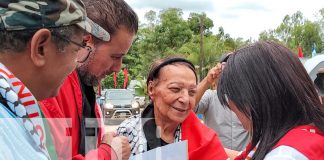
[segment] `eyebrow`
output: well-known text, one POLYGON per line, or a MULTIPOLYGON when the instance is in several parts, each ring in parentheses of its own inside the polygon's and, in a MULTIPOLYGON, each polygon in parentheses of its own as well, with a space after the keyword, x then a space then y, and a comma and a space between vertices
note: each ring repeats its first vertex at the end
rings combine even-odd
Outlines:
MULTIPOLYGON (((186 85, 184 83, 180 82, 172 82, 167 85, 175 84, 180 85, 186 85)), ((195 88, 197 88, 198 85, 196 84, 192 84, 194 85, 190 85, 190 87, 195 88)))

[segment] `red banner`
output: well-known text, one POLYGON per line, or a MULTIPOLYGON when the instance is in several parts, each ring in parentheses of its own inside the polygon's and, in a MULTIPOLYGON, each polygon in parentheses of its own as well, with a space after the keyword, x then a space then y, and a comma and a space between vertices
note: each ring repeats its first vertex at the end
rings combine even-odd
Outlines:
POLYGON ((117 76, 115 71, 113 76, 114 84, 114 88, 118 87, 117 86, 117 76))
POLYGON ((125 67, 123 71, 124 73, 124 83, 123 88, 126 89, 128 80, 128 71, 126 67, 125 67))

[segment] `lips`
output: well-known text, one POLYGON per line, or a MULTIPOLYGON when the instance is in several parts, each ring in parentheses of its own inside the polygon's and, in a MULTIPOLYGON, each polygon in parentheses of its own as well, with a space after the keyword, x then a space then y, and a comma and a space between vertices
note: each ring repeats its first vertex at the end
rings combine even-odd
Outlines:
POLYGON ((185 112, 187 110, 184 109, 173 107, 172 108, 180 112, 185 112))

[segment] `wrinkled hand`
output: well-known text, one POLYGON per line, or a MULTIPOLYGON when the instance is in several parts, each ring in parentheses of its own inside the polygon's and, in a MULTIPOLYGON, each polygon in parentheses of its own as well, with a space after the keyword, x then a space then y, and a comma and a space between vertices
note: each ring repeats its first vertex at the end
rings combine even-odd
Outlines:
POLYGON ((207 75, 207 81, 210 85, 215 87, 217 84, 222 71, 222 64, 218 63, 216 66, 210 69, 207 75))
POLYGON ((129 145, 128 138, 124 136, 117 136, 117 133, 113 132, 109 132, 103 135, 102 143, 105 143, 111 146, 114 151, 116 152, 118 159, 119 160, 128 160, 130 156, 131 152, 130 143, 129 145))

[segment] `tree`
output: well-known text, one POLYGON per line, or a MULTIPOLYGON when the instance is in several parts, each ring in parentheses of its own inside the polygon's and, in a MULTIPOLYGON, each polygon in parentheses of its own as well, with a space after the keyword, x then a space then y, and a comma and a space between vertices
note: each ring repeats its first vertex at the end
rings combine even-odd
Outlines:
POLYGON ((306 52, 307 53, 305 54, 310 56, 312 51, 313 45, 317 46, 317 51, 319 51, 323 50, 322 45, 322 40, 320 36, 320 27, 318 23, 315 23, 310 21, 306 21, 303 27, 302 32, 302 36, 301 34, 302 39, 301 41, 303 48, 306 52))
POLYGON ((193 32, 196 35, 200 34, 200 24, 202 19, 203 21, 203 27, 205 35, 210 35, 212 34, 210 30, 212 29, 214 25, 212 20, 211 19, 207 17, 205 13, 200 14, 198 13, 190 13, 189 16, 188 20, 188 24, 190 28, 193 32))
POLYGON ((174 49, 174 50, 180 47, 184 44, 190 41, 190 40, 192 36, 192 32, 189 27, 186 21, 182 19, 182 14, 183 14, 182 10, 177 8, 171 8, 163 10, 162 10, 159 15, 161 24, 156 27, 155 31, 157 38, 157 42, 161 45, 159 46, 159 50, 164 51, 168 48, 174 49))
POLYGON ((197 34, 199 29, 199 21, 198 16, 204 23, 203 27, 205 35, 203 35, 204 43, 203 51, 205 56, 203 58, 204 63, 203 70, 203 77, 211 67, 217 63, 222 54, 235 50, 239 47, 249 42, 245 41, 241 38, 232 38, 228 33, 227 35, 222 27, 219 28, 219 32, 215 35, 212 34, 210 30, 213 26, 213 21, 204 13, 200 14, 196 13, 191 13, 189 18, 185 21, 182 17, 183 13, 181 9, 175 8, 169 8, 160 11, 158 16, 155 11, 150 11, 145 14, 145 17, 149 24, 141 24, 136 38, 132 47, 126 57, 124 62, 128 67, 131 79, 145 78, 148 72, 149 66, 155 59, 159 59, 174 54, 181 54, 193 62, 197 67, 199 66, 200 40, 199 34, 197 34))
POLYGON ((274 30, 269 30, 267 31, 262 31, 259 35, 259 40, 266 41, 275 41, 279 42, 279 39, 277 39, 276 34, 274 30))
POLYGON ((137 66, 135 67, 129 67, 132 74, 132 78, 141 77, 145 77, 148 71, 150 65, 153 60, 164 57, 168 55, 176 53, 178 49, 182 47, 186 43, 190 41, 192 37, 192 32, 189 27, 187 22, 182 17, 182 10, 175 8, 168 8, 170 9, 160 10, 158 17, 154 11, 150 11, 145 14, 146 19, 148 20, 151 25, 141 25, 136 38, 131 49, 129 53, 126 57, 125 62, 128 66, 137 66))
POLYGON ((144 18, 149 22, 148 25, 149 28, 154 28, 155 24, 156 26, 157 20, 157 15, 155 11, 151 10, 149 11, 146 13, 145 12, 144 18))
POLYGON ((316 50, 321 51, 323 47, 323 41, 321 38, 321 28, 319 23, 317 22, 312 22, 304 18, 302 12, 298 11, 297 12, 291 15, 292 16, 287 15, 284 17, 282 23, 274 30, 270 30, 261 32, 259 36, 259 40, 273 40, 282 43, 294 51, 297 52, 297 47, 300 46, 302 47, 304 52, 304 56, 311 56, 311 54, 312 48, 314 44, 318 46, 316 50))

